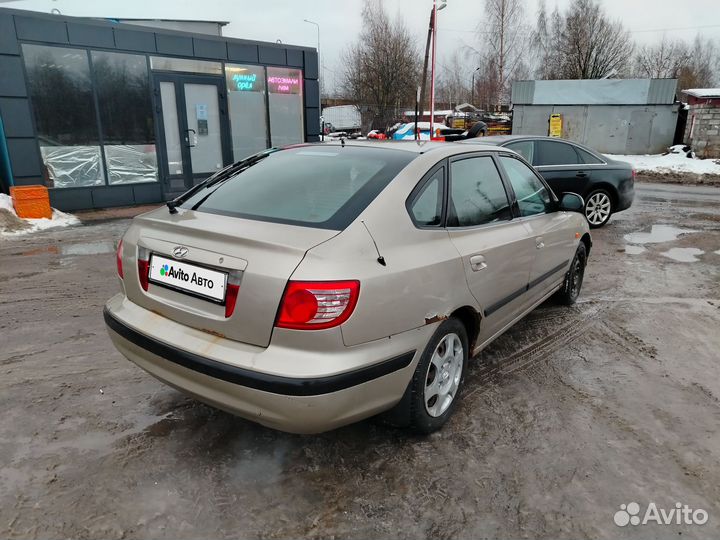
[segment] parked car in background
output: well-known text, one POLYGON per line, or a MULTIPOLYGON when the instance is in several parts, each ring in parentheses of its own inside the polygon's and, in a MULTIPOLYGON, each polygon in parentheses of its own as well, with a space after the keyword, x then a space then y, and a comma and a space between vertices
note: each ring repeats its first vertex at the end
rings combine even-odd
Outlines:
POLYGON ((458 134, 445 134, 445 141, 457 141, 487 136, 488 131, 487 124, 481 121, 477 121, 468 129, 458 134))
POLYGON ((612 214, 629 208, 633 202, 635 171, 629 163, 612 160, 578 143, 556 138, 537 136, 509 135, 507 136, 489 136, 481 139, 482 144, 493 144, 514 150, 520 154, 535 167, 558 196, 568 192, 578 193, 585 199, 585 215, 591 227, 596 228, 605 225, 612 214))
POLYGON ((535 170, 513 151, 487 145, 473 147, 451 143, 338 142, 306 144, 261 153, 229 167, 166 206, 135 218, 118 246, 116 263, 122 291, 106 303, 104 316, 111 339, 122 354, 155 377, 210 404, 271 427, 302 434, 324 431, 391 409, 395 423, 425 434, 441 428, 457 405, 469 359, 554 293, 565 305, 574 303, 580 292, 591 242, 579 195, 568 194, 559 202, 535 170))
MULTIPOLYGON (((403 124, 396 129, 392 136, 392 140, 415 140, 415 123, 412 122, 403 124)), ((433 123, 434 132, 433 139, 441 140, 447 134, 460 134, 464 130, 450 128, 441 123, 433 123)), ((430 122, 418 122, 417 125, 420 140, 430 140, 430 122)))

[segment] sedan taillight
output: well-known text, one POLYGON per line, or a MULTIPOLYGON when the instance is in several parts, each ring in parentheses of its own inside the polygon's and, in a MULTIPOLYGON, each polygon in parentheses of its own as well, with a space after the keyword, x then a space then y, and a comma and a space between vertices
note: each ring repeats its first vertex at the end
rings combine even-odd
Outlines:
POLYGON ((116 255, 116 260, 117 270, 118 276, 122 279, 124 279, 122 258, 123 256, 123 242, 121 238, 117 246, 116 255))
POLYGON ((329 281, 317 282, 289 281, 284 293, 276 323, 277 327, 283 328, 305 330, 315 330, 331 328, 340 325, 350 317, 357 303, 360 285, 359 281, 329 281))
POLYGON ((143 290, 148 291, 149 285, 149 251, 145 248, 138 246, 138 261, 137 259, 139 281, 143 290))

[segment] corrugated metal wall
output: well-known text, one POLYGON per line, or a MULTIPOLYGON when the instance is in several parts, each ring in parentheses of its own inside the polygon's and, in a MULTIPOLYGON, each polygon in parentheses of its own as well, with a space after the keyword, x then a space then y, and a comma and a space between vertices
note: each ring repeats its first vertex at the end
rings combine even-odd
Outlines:
MULTIPOLYGON (((623 154, 648 154, 661 153, 672 144, 678 116, 678 104, 668 105, 522 105, 515 104, 514 108, 512 133, 524 135, 547 135, 550 115, 554 113, 563 114, 563 137, 586 145, 602 153, 623 154)), ((513 96, 515 96, 517 84, 513 86, 513 96)), ((524 92, 528 89, 518 89, 518 92, 524 92)))

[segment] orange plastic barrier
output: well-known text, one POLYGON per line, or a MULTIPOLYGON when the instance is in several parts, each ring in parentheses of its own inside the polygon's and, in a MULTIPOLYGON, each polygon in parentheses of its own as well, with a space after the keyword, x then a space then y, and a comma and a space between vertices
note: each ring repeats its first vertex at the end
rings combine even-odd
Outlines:
POLYGON ((10 187, 10 193, 16 213, 21 218, 30 218, 34 219, 41 218, 52 218, 52 210, 50 205, 48 189, 44 186, 36 185, 24 186, 10 187))

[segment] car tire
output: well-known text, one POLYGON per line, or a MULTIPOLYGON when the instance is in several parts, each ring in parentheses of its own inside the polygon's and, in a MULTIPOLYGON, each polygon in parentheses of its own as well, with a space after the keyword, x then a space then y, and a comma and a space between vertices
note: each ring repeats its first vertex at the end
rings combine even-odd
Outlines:
POLYGON ((613 210, 612 196, 605 190, 599 189, 591 192, 586 198, 586 202, 584 212, 586 218, 591 228, 598 228, 604 226, 609 220, 613 210))
POLYGON ((560 304, 566 305, 570 305, 574 304, 579 296, 582 286, 587 258, 586 245, 581 241, 577 249, 569 270, 566 274, 562 287, 557 294, 557 299, 560 304))
POLYGON ((401 423, 417 434, 429 434, 439 429, 445 424, 456 408, 462 388, 469 355, 468 337, 464 326, 457 318, 451 318, 442 322, 429 341, 417 365, 404 397, 399 406, 403 408, 407 421, 401 423))

